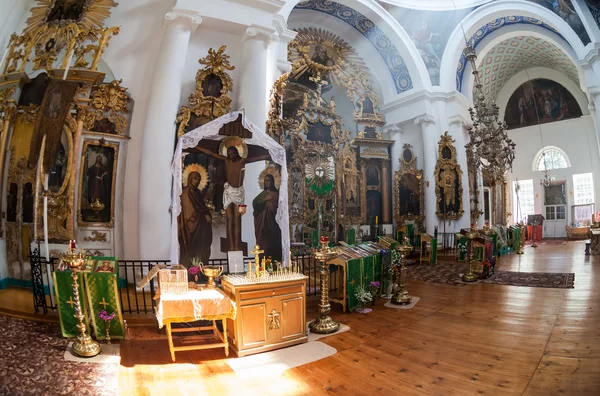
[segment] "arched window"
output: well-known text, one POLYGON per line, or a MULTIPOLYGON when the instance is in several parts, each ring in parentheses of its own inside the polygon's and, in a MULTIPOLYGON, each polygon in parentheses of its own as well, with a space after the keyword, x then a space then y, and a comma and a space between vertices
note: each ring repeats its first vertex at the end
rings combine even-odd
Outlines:
POLYGON ((563 151, 556 147, 546 147, 539 151, 537 155, 534 164, 534 170, 539 171, 558 169, 570 167, 570 163, 567 156, 563 151))

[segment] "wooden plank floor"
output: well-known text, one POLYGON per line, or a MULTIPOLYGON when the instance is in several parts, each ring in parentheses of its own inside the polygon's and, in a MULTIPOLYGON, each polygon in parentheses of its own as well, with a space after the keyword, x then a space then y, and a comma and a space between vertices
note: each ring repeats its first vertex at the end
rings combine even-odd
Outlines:
MULTIPOLYGON (((334 356, 277 374, 264 373, 259 379, 238 378, 228 365, 222 349, 177 353, 177 363, 171 364, 166 339, 153 328, 130 329, 132 339, 122 342, 119 387, 121 395, 318 395, 325 394, 360 395, 600 395, 600 385, 600 269, 600 258, 583 256, 584 242, 570 242, 566 245, 540 244, 536 250, 528 246, 524 256, 510 255, 500 259, 497 269, 528 272, 575 272, 575 289, 544 289, 481 284, 456 287, 412 281, 409 285, 411 293, 422 298, 413 310, 386 309, 380 300, 369 315, 343 314, 335 304, 331 316, 352 328, 347 332, 320 340, 338 350, 334 356)), ((316 307, 312 303, 308 313, 309 317, 316 317, 316 307)))

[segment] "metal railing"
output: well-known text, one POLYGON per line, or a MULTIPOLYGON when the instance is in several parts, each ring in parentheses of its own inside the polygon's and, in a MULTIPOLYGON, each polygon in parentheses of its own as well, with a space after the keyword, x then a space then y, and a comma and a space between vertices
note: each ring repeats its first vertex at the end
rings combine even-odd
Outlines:
MULTIPOLYGON (((122 312, 126 314, 146 314, 153 313, 156 305, 155 295, 158 288, 158 281, 156 277, 142 288, 137 287, 141 281, 156 264, 168 264, 169 260, 119 260, 118 286, 122 312)), ((39 255, 39 250, 35 249, 30 256, 30 261, 32 269, 32 279, 35 313, 41 310, 44 314, 57 309, 56 297, 52 289, 53 285, 51 275, 58 267, 60 259, 52 258, 48 261, 39 255)), ((301 272, 308 277, 306 292, 307 297, 316 296, 320 293, 319 283, 320 279, 318 264, 310 254, 303 254, 292 257, 293 264, 298 266, 301 272)), ((225 275, 229 273, 228 259, 210 259, 207 265, 223 266, 225 275)), ((337 277, 332 278, 330 284, 330 290, 337 290, 337 277)), ((243 259, 246 266, 253 258, 247 257, 243 259)), ((202 280, 207 279, 200 275, 202 280)))

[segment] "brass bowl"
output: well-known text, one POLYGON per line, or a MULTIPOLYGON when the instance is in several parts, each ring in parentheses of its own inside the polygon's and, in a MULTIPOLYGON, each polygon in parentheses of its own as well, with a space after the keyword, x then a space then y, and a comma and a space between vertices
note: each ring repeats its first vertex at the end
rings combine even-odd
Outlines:
POLYGON ((99 201, 99 199, 96 199, 90 206, 90 208, 94 211, 98 212, 103 210, 105 208, 105 204, 99 201))
POLYGON ((221 266, 206 266, 202 267, 202 273, 206 276, 208 277, 208 287, 215 287, 214 277, 221 275, 223 271, 223 267, 221 266))

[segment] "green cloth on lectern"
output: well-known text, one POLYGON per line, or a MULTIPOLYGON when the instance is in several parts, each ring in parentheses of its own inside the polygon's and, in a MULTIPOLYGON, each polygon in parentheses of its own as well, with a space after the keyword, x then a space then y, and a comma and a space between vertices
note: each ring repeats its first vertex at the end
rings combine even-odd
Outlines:
MULTIPOLYGON (((115 273, 103 272, 85 273, 86 287, 86 293, 95 334, 96 339, 101 340, 105 340, 106 328, 106 324, 99 316, 100 311, 104 310, 108 314, 115 313, 115 317, 110 321, 110 338, 121 339, 125 338, 125 331, 118 291, 117 276, 115 273)), ((99 260, 97 268, 100 268, 102 261, 106 261, 105 257, 103 260, 99 260)))
POLYGON ((466 260, 467 248, 467 241, 466 237, 462 236, 461 236, 458 243, 459 252, 458 259, 459 262, 463 262, 466 260))
POLYGON ((437 247, 438 243, 437 238, 432 238, 431 243, 431 259, 430 263, 433 264, 437 264, 437 247))
POLYGON ((347 243, 351 245, 355 245, 356 243, 356 231, 354 228, 350 228, 346 230, 346 243, 347 243))
POLYGON ((312 236, 311 241, 312 239, 312 246, 310 247, 318 247, 319 245, 318 231, 316 230, 312 230, 312 236))
MULTIPOLYGON (((80 334, 77 328, 78 320, 75 316, 75 308, 73 290, 73 283, 71 271, 54 271, 53 276, 56 294, 57 307, 61 329, 62 336, 68 338, 75 337, 80 334)), ((88 327, 89 318, 87 314, 87 306, 85 297, 84 278, 85 273, 79 273, 78 278, 80 303, 82 311, 85 317, 84 322, 89 334, 89 325, 88 327)))
POLYGON ((347 262, 347 295, 348 303, 347 308, 351 311, 359 305, 355 293, 357 288, 363 283, 368 290, 370 281, 381 280, 381 255, 378 254, 374 256, 368 256, 361 259, 352 259, 347 262))
POLYGON ((492 240, 493 256, 496 257, 499 255, 499 250, 498 237, 497 233, 494 233, 492 236, 492 240))
POLYGON ((409 241, 413 241, 414 233, 414 225, 412 224, 408 224, 406 225, 407 229, 407 236, 409 239, 409 241))

